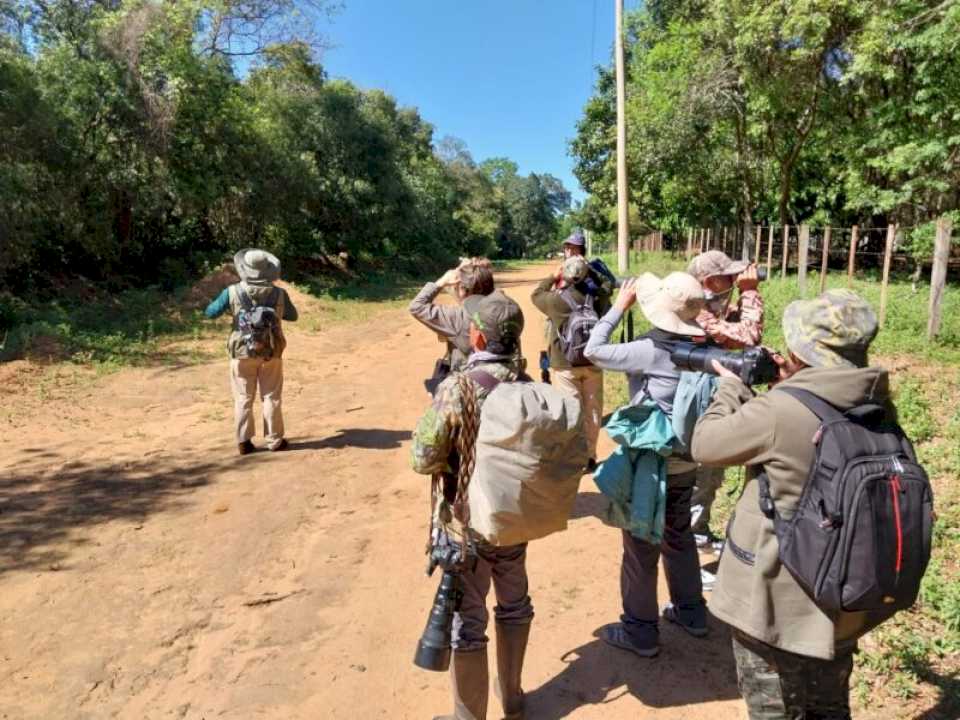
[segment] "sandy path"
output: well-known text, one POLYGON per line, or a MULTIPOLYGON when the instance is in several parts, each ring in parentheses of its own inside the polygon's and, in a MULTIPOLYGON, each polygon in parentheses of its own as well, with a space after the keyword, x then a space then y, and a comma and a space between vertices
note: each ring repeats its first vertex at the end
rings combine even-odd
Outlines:
MULTIPOLYGON (((293 451, 240 458, 234 454, 225 361, 180 368, 130 369, 82 384, 42 403, 22 403, 6 393, 0 407, 9 417, 0 462, 0 719, 200 718, 426 718, 449 709, 447 677, 416 669, 410 661, 437 582, 422 575, 429 482, 407 469, 410 431, 427 402, 421 382, 441 347, 428 332, 402 312, 390 310, 363 326, 308 334, 288 326, 285 414, 293 451)), ((529 566, 536 617, 524 678, 531 720, 566 718, 743 718, 726 632, 715 624, 712 638, 695 641, 673 627, 662 628, 662 655, 646 662, 602 645, 593 632, 618 616, 619 537, 596 518, 600 497, 587 476, 570 530, 531 545, 529 566)), ((533 364, 542 342, 542 323, 528 296, 542 269, 501 275, 500 279, 528 317, 524 343, 533 364)), ((294 297, 308 311, 309 300, 294 297)))

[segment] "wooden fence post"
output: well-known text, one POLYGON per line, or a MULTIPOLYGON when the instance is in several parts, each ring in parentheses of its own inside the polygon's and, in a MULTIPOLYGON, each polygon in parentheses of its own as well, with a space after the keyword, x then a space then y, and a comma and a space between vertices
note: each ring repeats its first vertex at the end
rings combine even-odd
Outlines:
POLYGON ((768 238, 767 257, 766 270, 767 268, 767 280, 772 279, 772 264, 773 254, 774 232, 774 225, 769 226, 768 238))
POLYGON ((858 225, 853 225, 851 232, 851 237, 849 253, 848 268, 848 287, 852 287, 855 270, 855 257, 859 236, 859 229, 858 225))
POLYGON ((789 225, 785 225, 783 228, 783 241, 782 264, 781 278, 785 278, 787 270, 789 254, 789 225))
POLYGON ((832 228, 828 226, 824 229, 820 275, 820 284, 819 291, 821 295, 826 290, 826 279, 828 268, 829 244, 830 246, 832 228))
POLYGON ((879 326, 882 328, 885 322, 886 310, 888 298, 888 291, 889 275, 891 263, 893 246, 896 234, 897 224, 889 224, 887 231, 883 267, 879 316, 879 326))
POLYGON ((937 221, 933 263, 931 275, 931 286, 927 334, 929 340, 933 340, 939 332, 940 328, 942 310, 941 305, 944 293, 949 259, 952 230, 952 222, 949 218, 941 217, 937 221))
POLYGON ((754 263, 759 265, 761 249, 762 227, 758 225, 756 231, 755 252, 753 258, 754 263))
POLYGON ((805 296, 806 288, 806 282, 807 264, 809 248, 809 226, 805 224, 799 226, 798 245, 798 287, 801 297, 805 296))
POLYGON ((724 226, 722 236, 722 250, 725 254, 727 251, 727 236, 728 230, 726 226, 724 226))
POLYGON ((694 231, 692 228, 688 230, 686 254, 688 261, 692 255, 692 247, 694 231))

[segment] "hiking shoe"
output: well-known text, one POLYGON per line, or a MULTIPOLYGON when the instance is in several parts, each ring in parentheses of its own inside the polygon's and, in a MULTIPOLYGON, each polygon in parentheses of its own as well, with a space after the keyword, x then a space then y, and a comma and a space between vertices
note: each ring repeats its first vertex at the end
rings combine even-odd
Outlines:
POLYGON ((706 620, 705 605, 700 605, 689 608, 679 608, 671 603, 667 603, 662 612, 663 619, 678 625, 691 636, 699 638, 705 637, 708 633, 708 629, 706 626, 706 620))
POLYGON ((601 639, 611 646, 631 652, 640 657, 652 658, 659 654, 659 647, 656 640, 656 630, 654 629, 649 644, 640 645, 631 640, 622 622, 601 627, 600 635, 601 639))
POLYGON ((238 444, 238 451, 240 455, 245 455, 253 452, 257 449, 250 440, 245 441, 245 442, 238 444))
POLYGON ((284 438, 275 446, 270 448, 271 451, 274 452, 284 451, 289 449, 289 444, 288 439, 284 438))
POLYGON ((705 592, 713 591, 716 580, 716 575, 708 571, 701 568, 700 575, 701 575, 702 589, 705 592))

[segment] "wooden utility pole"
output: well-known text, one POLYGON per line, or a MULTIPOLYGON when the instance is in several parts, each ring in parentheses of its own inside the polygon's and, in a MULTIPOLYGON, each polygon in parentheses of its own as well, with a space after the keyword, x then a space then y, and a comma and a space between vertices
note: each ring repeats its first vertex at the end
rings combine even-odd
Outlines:
POLYGON ((593 257, 592 247, 592 233, 588 230, 584 231, 586 238, 586 253, 588 258, 593 257))
POLYGON ((626 151, 625 90, 625 78, 623 36, 623 0, 615 0, 616 34, 615 45, 617 111, 617 165, 618 233, 618 270, 622 275, 629 271, 629 238, 627 184, 626 151))
POLYGON ((931 286, 927 334, 929 339, 933 340, 939 332, 940 327, 942 310, 941 305, 944 293, 949 259, 952 228, 952 221, 948 218, 942 217, 937 222, 933 264, 931 276, 931 286))
POLYGON ((895 239, 897 228, 897 224, 890 224, 887 231, 884 256, 882 279, 879 316, 879 326, 883 327, 885 321, 888 295, 888 288, 893 246, 895 239))

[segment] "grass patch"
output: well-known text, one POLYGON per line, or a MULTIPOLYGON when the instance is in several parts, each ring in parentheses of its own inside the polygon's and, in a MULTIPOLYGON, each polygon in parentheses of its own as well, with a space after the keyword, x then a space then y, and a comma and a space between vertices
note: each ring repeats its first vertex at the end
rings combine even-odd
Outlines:
POLYGON ((183 292, 172 294, 152 288, 139 290, 130 290, 107 296, 97 294, 73 299, 60 299, 30 305, 20 302, 16 308, 16 323, 7 331, 0 355, 2 360, 24 357, 45 361, 68 361, 78 364, 92 365, 101 371, 129 364, 135 366, 192 362, 205 354, 196 347, 170 347, 171 341, 198 340, 208 337, 213 331, 202 324, 202 315, 199 310, 187 308, 181 303, 183 292))
POLYGON ((426 281, 413 278, 383 275, 373 275, 349 280, 345 282, 326 277, 312 278, 296 285, 297 289, 315 300, 308 313, 301 312, 299 326, 309 331, 318 332, 336 324, 365 322, 387 309, 398 309, 406 306, 426 281))
MULTIPOLYGON (((922 716, 931 720, 960 718, 960 485, 960 410, 955 403, 960 394, 960 287, 948 286, 944 302, 942 335, 930 344, 926 338, 928 288, 923 286, 914 294, 908 277, 891 278, 886 324, 871 347, 876 362, 888 368, 902 426, 914 442, 920 461, 929 472, 934 490, 936 513, 933 554, 915 608, 897 615, 862 640, 852 685, 856 702, 883 717, 922 716)), ((799 298, 795 274, 781 280, 777 271, 774 278, 761 285, 767 319, 763 341, 772 348, 785 349, 780 320, 787 303, 799 298)), ((729 468, 713 509, 713 530, 721 536, 744 481, 741 468, 729 468)), ((668 253, 632 254, 630 275, 648 271, 660 275, 686 268, 685 258, 672 258, 668 253)), ((608 411, 628 401, 624 374, 605 373, 605 394, 608 411)), ((879 309, 880 284, 875 274, 858 274, 852 288, 879 309)), ((828 287, 848 287, 845 272, 828 275, 828 287)), ((814 297, 819 289, 818 273, 810 273, 806 297, 814 297)), ((638 310, 634 311, 637 335, 649 327, 638 310)), ((616 267, 616 257, 603 256, 610 268, 616 267)))

